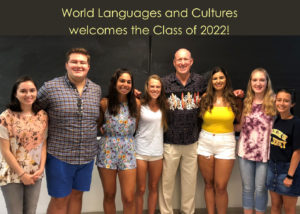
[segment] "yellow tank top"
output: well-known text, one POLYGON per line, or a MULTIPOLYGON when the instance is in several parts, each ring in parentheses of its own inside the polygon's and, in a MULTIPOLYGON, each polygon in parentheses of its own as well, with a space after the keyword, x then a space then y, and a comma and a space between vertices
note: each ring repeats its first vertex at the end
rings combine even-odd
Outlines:
POLYGON ((213 107, 211 111, 212 112, 207 111, 204 113, 203 120, 202 129, 209 132, 214 133, 229 133, 234 131, 233 120, 234 122, 235 116, 231 108, 232 107, 213 107))

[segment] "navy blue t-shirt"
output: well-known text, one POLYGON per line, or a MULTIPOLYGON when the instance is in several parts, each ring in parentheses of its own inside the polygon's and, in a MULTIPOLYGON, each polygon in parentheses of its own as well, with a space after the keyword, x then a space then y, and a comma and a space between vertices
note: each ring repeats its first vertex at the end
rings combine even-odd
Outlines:
POLYGON ((271 140, 270 159, 273 161, 291 162, 292 155, 295 150, 300 149, 300 120, 299 118, 295 116, 291 119, 284 120, 279 117, 276 119, 272 130, 271 136, 271 140))

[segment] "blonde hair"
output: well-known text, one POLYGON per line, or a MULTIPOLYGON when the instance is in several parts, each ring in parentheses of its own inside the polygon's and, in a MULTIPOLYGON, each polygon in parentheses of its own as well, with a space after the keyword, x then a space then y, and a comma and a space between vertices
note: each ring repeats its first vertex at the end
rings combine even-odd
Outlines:
POLYGON ((250 114, 252 111, 252 106, 255 95, 254 91, 252 90, 251 83, 252 77, 254 73, 259 72, 263 73, 265 76, 267 83, 265 91, 262 106, 263 104, 263 110, 266 115, 271 116, 275 116, 276 114, 275 101, 275 95, 273 91, 271 81, 269 75, 265 69, 263 68, 257 68, 252 71, 252 72, 249 79, 247 87, 246 97, 244 101, 244 105, 243 114, 246 115, 250 114))

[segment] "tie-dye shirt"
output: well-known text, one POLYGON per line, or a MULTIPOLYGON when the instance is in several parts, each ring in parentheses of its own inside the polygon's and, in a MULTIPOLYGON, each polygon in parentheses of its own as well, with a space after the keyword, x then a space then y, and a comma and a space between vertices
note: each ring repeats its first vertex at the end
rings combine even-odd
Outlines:
POLYGON ((265 114, 262 108, 262 104, 252 104, 252 114, 246 115, 244 121, 240 135, 238 143, 238 156, 251 161, 267 162, 269 158, 270 148, 270 136, 273 124, 274 118, 265 114))

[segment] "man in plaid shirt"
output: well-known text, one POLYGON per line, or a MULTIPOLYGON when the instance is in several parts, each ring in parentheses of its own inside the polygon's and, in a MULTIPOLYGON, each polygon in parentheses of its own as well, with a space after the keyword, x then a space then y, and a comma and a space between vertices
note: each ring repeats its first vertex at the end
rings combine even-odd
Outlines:
POLYGON ((66 76, 59 77, 45 83, 40 89, 38 95, 38 99, 41 107, 47 111, 49 118, 49 127, 48 134, 46 172, 48 192, 51 197, 47 212, 49 214, 58 214, 63 213, 76 214, 81 212, 83 191, 89 191, 90 187, 94 158, 97 152, 97 121, 99 117, 101 90, 100 86, 88 79, 87 75, 90 68, 90 55, 84 48, 74 48, 67 52, 65 65, 67 72, 66 76))

